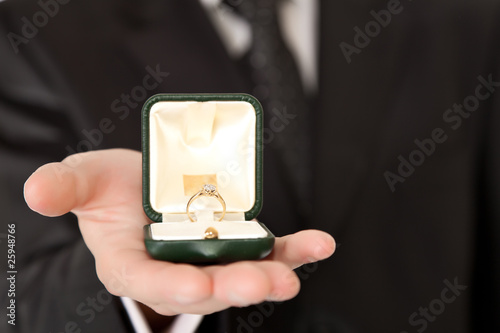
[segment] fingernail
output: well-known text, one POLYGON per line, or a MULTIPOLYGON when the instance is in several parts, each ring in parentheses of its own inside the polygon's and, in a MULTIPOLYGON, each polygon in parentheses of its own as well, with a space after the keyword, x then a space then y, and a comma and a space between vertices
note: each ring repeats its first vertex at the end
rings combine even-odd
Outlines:
POLYGON ((189 305, 194 303, 198 300, 194 298, 189 296, 181 295, 175 295, 173 299, 176 302, 179 304, 184 305, 189 305))
POLYGON ((233 305, 242 307, 250 305, 250 302, 244 298, 239 295, 238 295, 233 292, 232 292, 228 294, 228 299, 231 303, 233 305))
POLYGON ((329 236, 322 237, 322 239, 317 241, 317 246, 314 251, 314 257, 318 260, 324 259, 329 256, 334 252, 335 248, 335 242, 333 238, 333 237, 329 236))
POLYGON ((266 301, 271 302, 283 302, 284 296, 280 295, 269 295, 266 299, 266 301))

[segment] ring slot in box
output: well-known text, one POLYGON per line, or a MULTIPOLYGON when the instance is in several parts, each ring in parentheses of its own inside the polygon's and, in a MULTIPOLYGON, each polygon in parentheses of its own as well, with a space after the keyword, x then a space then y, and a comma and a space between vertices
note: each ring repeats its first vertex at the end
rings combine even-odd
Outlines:
POLYGON ((262 204, 262 107, 254 97, 244 94, 160 94, 152 97, 144 104, 142 117, 143 179, 143 200, 144 210, 153 223, 144 227, 145 243, 147 250, 153 258, 166 261, 200 263, 261 259, 270 253, 274 244, 274 237, 265 225, 254 220, 260 211, 262 204))

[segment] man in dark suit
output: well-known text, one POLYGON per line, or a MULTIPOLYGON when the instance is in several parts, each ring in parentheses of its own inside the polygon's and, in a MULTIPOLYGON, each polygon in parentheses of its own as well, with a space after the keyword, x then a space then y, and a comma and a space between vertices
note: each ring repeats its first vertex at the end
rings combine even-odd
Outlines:
MULTIPOLYGON (((352 2, 320 1, 318 90, 311 105, 314 151, 312 158, 312 215, 307 218, 297 208, 279 163, 266 163, 265 206, 259 218, 279 236, 310 227, 334 234, 339 246, 335 258, 297 270, 303 290, 293 301, 229 310, 208 320, 219 320, 220 331, 237 332, 475 332, 499 329, 498 244, 494 241, 498 234, 499 161, 498 114, 492 111, 499 107, 498 22, 500 5, 487 1, 404 2, 388 1, 352 2)), ((17 283, 17 329, 22 332, 42 331, 125 332, 127 319, 96 277, 92 256, 113 259, 113 253, 98 256, 99 248, 110 249, 114 237, 104 246, 92 243, 93 230, 80 221, 84 239, 71 215, 49 220, 29 211, 23 201, 22 185, 32 171, 41 165, 80 151, 120 147, 140 150, 140 97, 138 85, 150 95, 160 92, 251 92, 252 83, 236 60, 230 57, 202 7, 195 1, 144 1, 140 3, 118 1, 59 2, 59 12, 35 29, 23 28, 43 8, 37 2, 7 1, 0 8, 3 36, 13 32, 20 36, 1 39, 2 77, 0 81, 2 156, 2 201, 5 224, 16 223, 19 273, 17 283)), ((61 165, 41 170, 26 196, 31 206, 47 215, 59 215, 83 203, 66 201, 73 187, 54 186, 60 176, 66 183, 73 167, 101 161, 98 170, 117 170, 116 162, 128 161, 120 179, 138 179, 137 154, 119 151, 100 159, 93 153, 67 160, 67 169, 61 165), (57 170, 51 179, 43 170, 57 170)), ((113 294, 121 294, 109 281, 126 282, 128 271, 102 276, 97 258, 99 277, 113 294)), ((96 219, 89 210, 75 210, 80 219, 96 219)), ((279 300, 293 296, 293 286, 289 286, 279 300)), ((136 195, 137 184, 119 190, 136 195)), ((312 247, 305 252, 298 262, 315 253, 312 247)), ((205 310, 205 314, 225 308, 221 305, 205 310)), ((188 267, 183 267, 186 278, 195 273, 188 267)), ((127 295, 146 295, 148 289, 127 295)), ((163 310, 163 314, 176 314, 175 309, 163 310)), ((260 295, 251 304, 269 297, 260 295)))

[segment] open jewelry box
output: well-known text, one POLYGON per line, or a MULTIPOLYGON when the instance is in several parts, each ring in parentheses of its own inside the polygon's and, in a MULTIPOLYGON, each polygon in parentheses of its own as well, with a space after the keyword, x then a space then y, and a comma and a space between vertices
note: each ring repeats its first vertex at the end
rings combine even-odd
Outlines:
POLYGON ((263 114, 261 105, 254 97, 244 94, 160 94, 152 97, 143 105, 142 116, 143 188, 143 204, 145 213, 154 222, 144 226, 145 245, 151 256, 156 259, 175 262, 203 263, 261 259, 270 253, 274 244, 274 236, 265 225, 254 220, 260 211, 262 204, 262 120, 263 114))

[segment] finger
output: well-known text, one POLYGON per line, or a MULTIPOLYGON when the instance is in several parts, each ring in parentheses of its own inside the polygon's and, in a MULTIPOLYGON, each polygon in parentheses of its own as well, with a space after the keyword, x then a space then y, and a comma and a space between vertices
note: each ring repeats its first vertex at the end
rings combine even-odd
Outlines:
MULTIPOLYGON (((258 280, 244 281, 236 277, 238 287, 242 287, 242 283, 246 283, 246 287, 255 288, 259 288, 262 292, 260 296, 242 300, 242 296, 237 300, 233 300, 228 297, 221 297, 221 293, 217 292, 211 297, 201 302, 187 305, 170 304, 161 304, 158 306, 153 306, 153 309, 159 313, 166 315, 170 315, 180 313, 209 314, 223 310, 231 306, 235 306, 240 307, 260 303, 264 301, 271 301, 275 302, 288 300, 296 296, 300 289, 300 282, 296 274, 288 266, 280 262, 262 261, 248 262, 257 268, 266 275, 270 285, 270 289, 264 288, 260 289, 258 280), (266 289, 270 291, 265 295, 266 289)), ((226 289, 223 294, 230 293, 231 284, 222 276, 226 272, 220 272, 222 266, 209 266, 204 269, 210 274, 214 276, 214 284, 226 289)), ((225 267, 228 271, 227 275, 232 275, 239 274, 235 271, 229 273, 229 269, 240 269, 242 265, 231 264, 225 267)), ((243 275, 248 276, 248 271, 244 271, 243 275)))
POLYGON ((212 282, 210 276, 200 269, 194 266, 185 264, 176 264, 150 259, 142 250, 124 250, 119 253, 110 253, 106 256, 100 255, 96 257, 96 268, 99 278, 109 292, 118 296, 126 296, 152 307, 159 304, 188 305, 199 303, 209 298, 212 294, 212 282))
POLYGON ((240 307, 260 303, 264 301, 283 301, 288 300, 296 296, 300 289, 300 282, 296 274, 287 266, 281 262, 260 261, 236 263, 225 266, 210 266, 202 268, 212 277, 214 285, 214 293, 213 297, 207 299, 202 302, 186 306, 179 306, 167 303, 166 308, 154 308, 162 312, 172 313, 188 313, 207 314, 223 310, 231 306, 235 306, 240 307), (249 298, 234 290, 242 287, 247 291, 249 287, 254 289, 248 293, 253 297, 249 298), (267 276, 263 281, 261 274, 263 273, 267 276), (235 281, 228 281, 227 277, 232 277, 235 281), (233 296, 238 293, 236 300, 233 296), (255 272, 257 276, 252 276, 255 272), (241 273, 242 277, 238 276, 241 273))
POLYGON ((269 277, 272 284, 271 290, 265 299, 268 301, 285 301, 293 298, 300 292, 300 281, 295 272, 288 266, 281 262, 263 261, 257 263, 266 273, 269 277))
POLYGON ((92 203, 94 199, 102 198, 110 194, 110 184, 117 179, 123 179, 128 178, 128 183, 133 184, 135 179, 140 180, 134 182, 139 185, 138 190, 140 198, 140 183, 141 175, 140 153, 129 150, 114 149, 75 154, 58 163, 52 163, 44 165, 34 172, 25 183, 24 192, 25 199, 29 207, 33 210, 47 216, 58 216, 73 210, 79 210, 92 203))
POLYGON ((266 271, 252 262, 245 261, 235 263, 225 266, 220 266, 207 270, 212 275, 213 283, 213 292, 215 299, 232 306, 241 307, 262 302, 271 292, 273 285, 271 280, 266 271))
POLYGON ((325 259, 331 256, 335 249, 335 242, 332 236, 324 232, 316 230, 305 230, 294 234, 281 237, 276 239, 276 243, 274 247, 273 251, 267 259, 280 261, 292 268, 296 268, 304 264, 325 259))
POLYGON ((164 303, 152 306, 153 309, 158 313, 164 315, 174 315, 183 313, 186 314, 197 314, 206 315, 221 311, 226 309, 231 306, 225 302, 219 300, 212 296, 200 302, 186 305, 171 303, 164 303))

